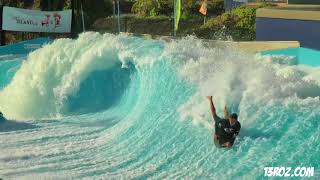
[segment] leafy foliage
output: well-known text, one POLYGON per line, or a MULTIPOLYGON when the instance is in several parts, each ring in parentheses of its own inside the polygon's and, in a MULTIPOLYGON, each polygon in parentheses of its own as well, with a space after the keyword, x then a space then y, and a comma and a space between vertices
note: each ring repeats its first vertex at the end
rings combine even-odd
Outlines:
POLYGON ((241 7, 236 8, 221 15, 215 18, 210 19, 206 24, 200 27, 196 34, 201 37, 205 38, 214 39, 226 39, 231 36, 233 40, 255 40, 255 24, 256 12, 256 8, 244 6, 239 6, 241 7), (215 32, 213 33, 207 33, 209 32, 215 32))
POLYGON ((170 15, 172 13, 173 7, 172 2, 169 0, 139 0, 133 5, 132 10, 132 12, 138 15, 143 16, 154 16, 162 14, 166 15, 170 15))
MULTIPOLYGON (((171 16, 173 12, 173 0, 137 0, 135 4, 134 4, 132 8, 132 12, 141 16, 147 16, 164 15, 171 16)), ((182 16, 185 17, 193 17, 196 15, 198 15, 198 11, 200 7, 202 1, 200 0, 183 0, 182 3, 182 16)), ((222 0, 208 0, 208 12, 212 14, 220 14, 224 12, 224 1, 222 0)))

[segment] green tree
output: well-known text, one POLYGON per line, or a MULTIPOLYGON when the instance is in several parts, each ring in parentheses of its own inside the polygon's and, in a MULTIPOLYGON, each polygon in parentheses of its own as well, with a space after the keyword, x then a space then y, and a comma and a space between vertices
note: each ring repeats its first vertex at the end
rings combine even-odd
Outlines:
POLYGON ((45 11, 49 11, 62 10, 64 6, 65 0, 41 0, 40 4, 41 8, 41 10, 45 11))
POLYGON ((242 40, 246 41, 255 39, 255 24, 256 12, 256 8, 249 7, 245 6, 240 6, 217 17, 209 19, 208 22, 199 29, 195 31, 197 35, 202 38, 215 39, 222 39, 227 40, 229 35, 236 41, 242 40))

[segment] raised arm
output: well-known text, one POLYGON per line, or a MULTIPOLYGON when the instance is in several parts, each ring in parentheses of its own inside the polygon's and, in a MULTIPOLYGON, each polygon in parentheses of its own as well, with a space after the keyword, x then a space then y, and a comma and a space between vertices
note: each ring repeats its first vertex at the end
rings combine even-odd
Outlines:
POLYGON ((224 108, 224 118, 227 119, 228 119, 230 114, 229 113, 226 105, 224 108))
POLYGON ((210 104, 210 108, 212 115, 215 121, 218 117, 216 113, 216 110, 213 103, 212 98, 212 96, 208 96, 207 99, 208 99, 210 104))

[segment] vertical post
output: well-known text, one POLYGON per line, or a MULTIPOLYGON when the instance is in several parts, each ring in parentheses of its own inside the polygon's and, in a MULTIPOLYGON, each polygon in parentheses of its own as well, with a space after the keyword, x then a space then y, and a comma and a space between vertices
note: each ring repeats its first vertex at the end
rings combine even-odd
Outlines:
POLYGON ((4 3, 3 5, 3 0, 0 0, 0 8, 1 18, 0 22, 1 30, 1 46, 2 46, 6 45, 5 30, 2 29, 3 19, 3 9, 4 3))
POLYGON ((115 0, 112 0, 113 8, 113 19, 115 16, 115 0))
POLYGON ((83 28, 83 32, 85 32, 85 26, 84 15, 83 10, 82 1, 79 3, 81 3, 80 6, 81 6, 81 10, 82 22, 83 28))
POLYGON ((71 3, 72 15, 71 30, 71 38, 74 38, 75 36, 75 12, 74 14, 75 7, 74 0, 71 0, 71 3))
POLYGON ((173 25, 174 32, 174 36, 176 36, 176 27, 175 29, 176 23, 176 12, 177 14, 176 9, 176 0, 173 0, 174 6, 174 22, 173 20, 174 26, 173 25))
POLYGON ((117 6, 118 10, 118 32, 119 34, 121 30, 120 25, 120 5, 119 0, 117 0, 117 4, 118 8, 117 6))

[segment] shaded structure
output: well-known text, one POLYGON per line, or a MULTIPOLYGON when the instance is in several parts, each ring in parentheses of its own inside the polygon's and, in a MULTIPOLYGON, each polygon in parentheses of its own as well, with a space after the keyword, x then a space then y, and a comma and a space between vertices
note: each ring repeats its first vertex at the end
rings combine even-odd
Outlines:
POLYGON ((283 7, 265 8, 257 10, 256 25, 256 37, 257 41, 299 41, 301 46, 304 47, 320 50, 320 38, 319 34, 320 30, 320 5, 288 5, 290 6, 283 7))
POLYGON ((248 2, 247 0, 224 0, 224 7, 226 11, 228 11, 232 9, 242 5, 248 2))

